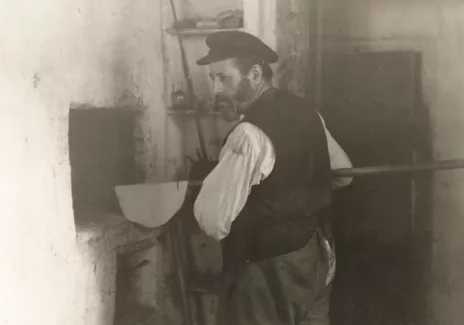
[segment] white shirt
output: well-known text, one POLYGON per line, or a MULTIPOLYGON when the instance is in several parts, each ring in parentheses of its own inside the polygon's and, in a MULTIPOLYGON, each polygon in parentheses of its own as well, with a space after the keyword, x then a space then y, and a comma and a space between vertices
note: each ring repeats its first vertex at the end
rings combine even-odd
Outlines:
MULTIPOLYGON (((264 132, 252 124, 245 122, 239 124, 231 133, 220 153, 218 165, 214 169, 205 179, 194 206, 194 214, 202 230, 209 236, 219 241, 226 237, 230 231, 231 225, 245 205, 252 186, 256 185, 269 176, 273 169, 275 161, 275 152, 271 141, 264 132)), ((352 164, 346 154, 327 129, 321 116, 327 138, 331 169, 346 168, 351 168, 352 164)), ((351 184, 352 178, 339 178, 332 181, 333 188, 339 188, 351 184)))

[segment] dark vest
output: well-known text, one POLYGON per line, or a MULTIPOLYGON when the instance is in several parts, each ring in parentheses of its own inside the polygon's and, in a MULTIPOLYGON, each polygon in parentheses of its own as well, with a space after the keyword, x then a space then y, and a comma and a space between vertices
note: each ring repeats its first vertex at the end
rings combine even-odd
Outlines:
POLYGON ((320 226, 321 222, 327 218, 327 211, 331 203, 331 171, 325 132, 317 111, 301 98, 280 90, 273 88, 268 90, 250 107, 241 123, 248 122, 262 130, 270 139, 274 147, 276 159, 272 173, 258 185, 253 186, 245 206, 232 225, 230 234, 221 242, 223 253, 223 270, 245 263, 257 261, 292 252, 305 246, 320 226))

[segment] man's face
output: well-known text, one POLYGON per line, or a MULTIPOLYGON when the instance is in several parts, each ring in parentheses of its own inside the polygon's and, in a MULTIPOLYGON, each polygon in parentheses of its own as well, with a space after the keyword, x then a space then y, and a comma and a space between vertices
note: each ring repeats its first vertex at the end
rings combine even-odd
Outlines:
POLYGON ((213 89, 217 108, 223 117, 228 121, 239 119, 242 107, 246 107, 247 103, 252 97, 253 90, 248 76, 244 76, 236 67, 233 59, 228 59, 223 61, 215 62, 210 64, 210 76, 213 83, 213 89))

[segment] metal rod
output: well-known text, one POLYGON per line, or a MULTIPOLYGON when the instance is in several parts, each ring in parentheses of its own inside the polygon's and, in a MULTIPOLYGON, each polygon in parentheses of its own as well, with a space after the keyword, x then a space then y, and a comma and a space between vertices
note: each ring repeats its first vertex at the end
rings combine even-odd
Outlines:
MULTIPOLYGON (((174 3, 174 1, 170 0, 171 7, 174 21, 174 30, 175 30, 179 45, 181 54, 182 64, 184 74, 187 84, 190 101, 194 111, 197 112, 199 111, 198 102, 194 93, 193 83, 189 69, 188 63, 186 55, 181 36, 179 32, 178 25, 178 21, 174 3)), ((198 114, 194 114, 194 118, 196 124, 202 158, 206 160, 208 158, 207 153, 205 141, 204 134, 200 118, 198 114)))
MULTIPOLYGON (((354 177, 375 175, 410 172, 431 171, 457 169, 464 168, 464 159, 460 159, 456 160, 449 160, 418 164, 400 165, 390 165, 380 166, 364 167, 354 168, 336 169, 332 171, 333 177, 354 177)), ((189 186, 193 187, 202 185, 202 181, 189 181, 189 186)))

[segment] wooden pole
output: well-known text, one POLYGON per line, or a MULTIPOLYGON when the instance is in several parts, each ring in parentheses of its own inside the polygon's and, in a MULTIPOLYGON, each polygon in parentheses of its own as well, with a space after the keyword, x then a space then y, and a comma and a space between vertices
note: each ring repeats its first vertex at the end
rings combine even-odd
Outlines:
MULTIPOLYGON (((411 173, 423 171, 432 171, 456 169, 464 168, 464 159, 460 159, 456 160, 449 160, 418 164, 400 165, 390 165, 380 166, 364 167, 354 168, 336 169, 332 171, 333 177, 355 177, 377 175, 397 173, 411 173)), ((193 187, 202 185, 202 181, 189 181, 189 186, 193 187)))
POLYGON ((433 162, 417 164, 403 165, 389 165, 381 166, 365 167, 355 168, 339 169, 333 170, 333 177, 354 177, 375 175, 397 173, 428 171, 446 170, 453 169, 457 169, 464 168, 464 159, 459 159, 457 160, 450 160, 433 162))
MULTIPOLYGON (((180 34, 177 26, 178 22, 177 16, 174 3, 174 0, 170 0, 176 34, 178 41, 181 54, 182 66, 188 89, 188 94, 193 110, 197 113, 199 110, 198 101, 195 95, 194 90, 192 78, 190 72, 186 55, 182 40, 182 36, 180 34)), ((200 145, 201 159, 206 160, 208 159, 204 134, 199 115, 198 114, 194 114, 194 116, 200 145)))

